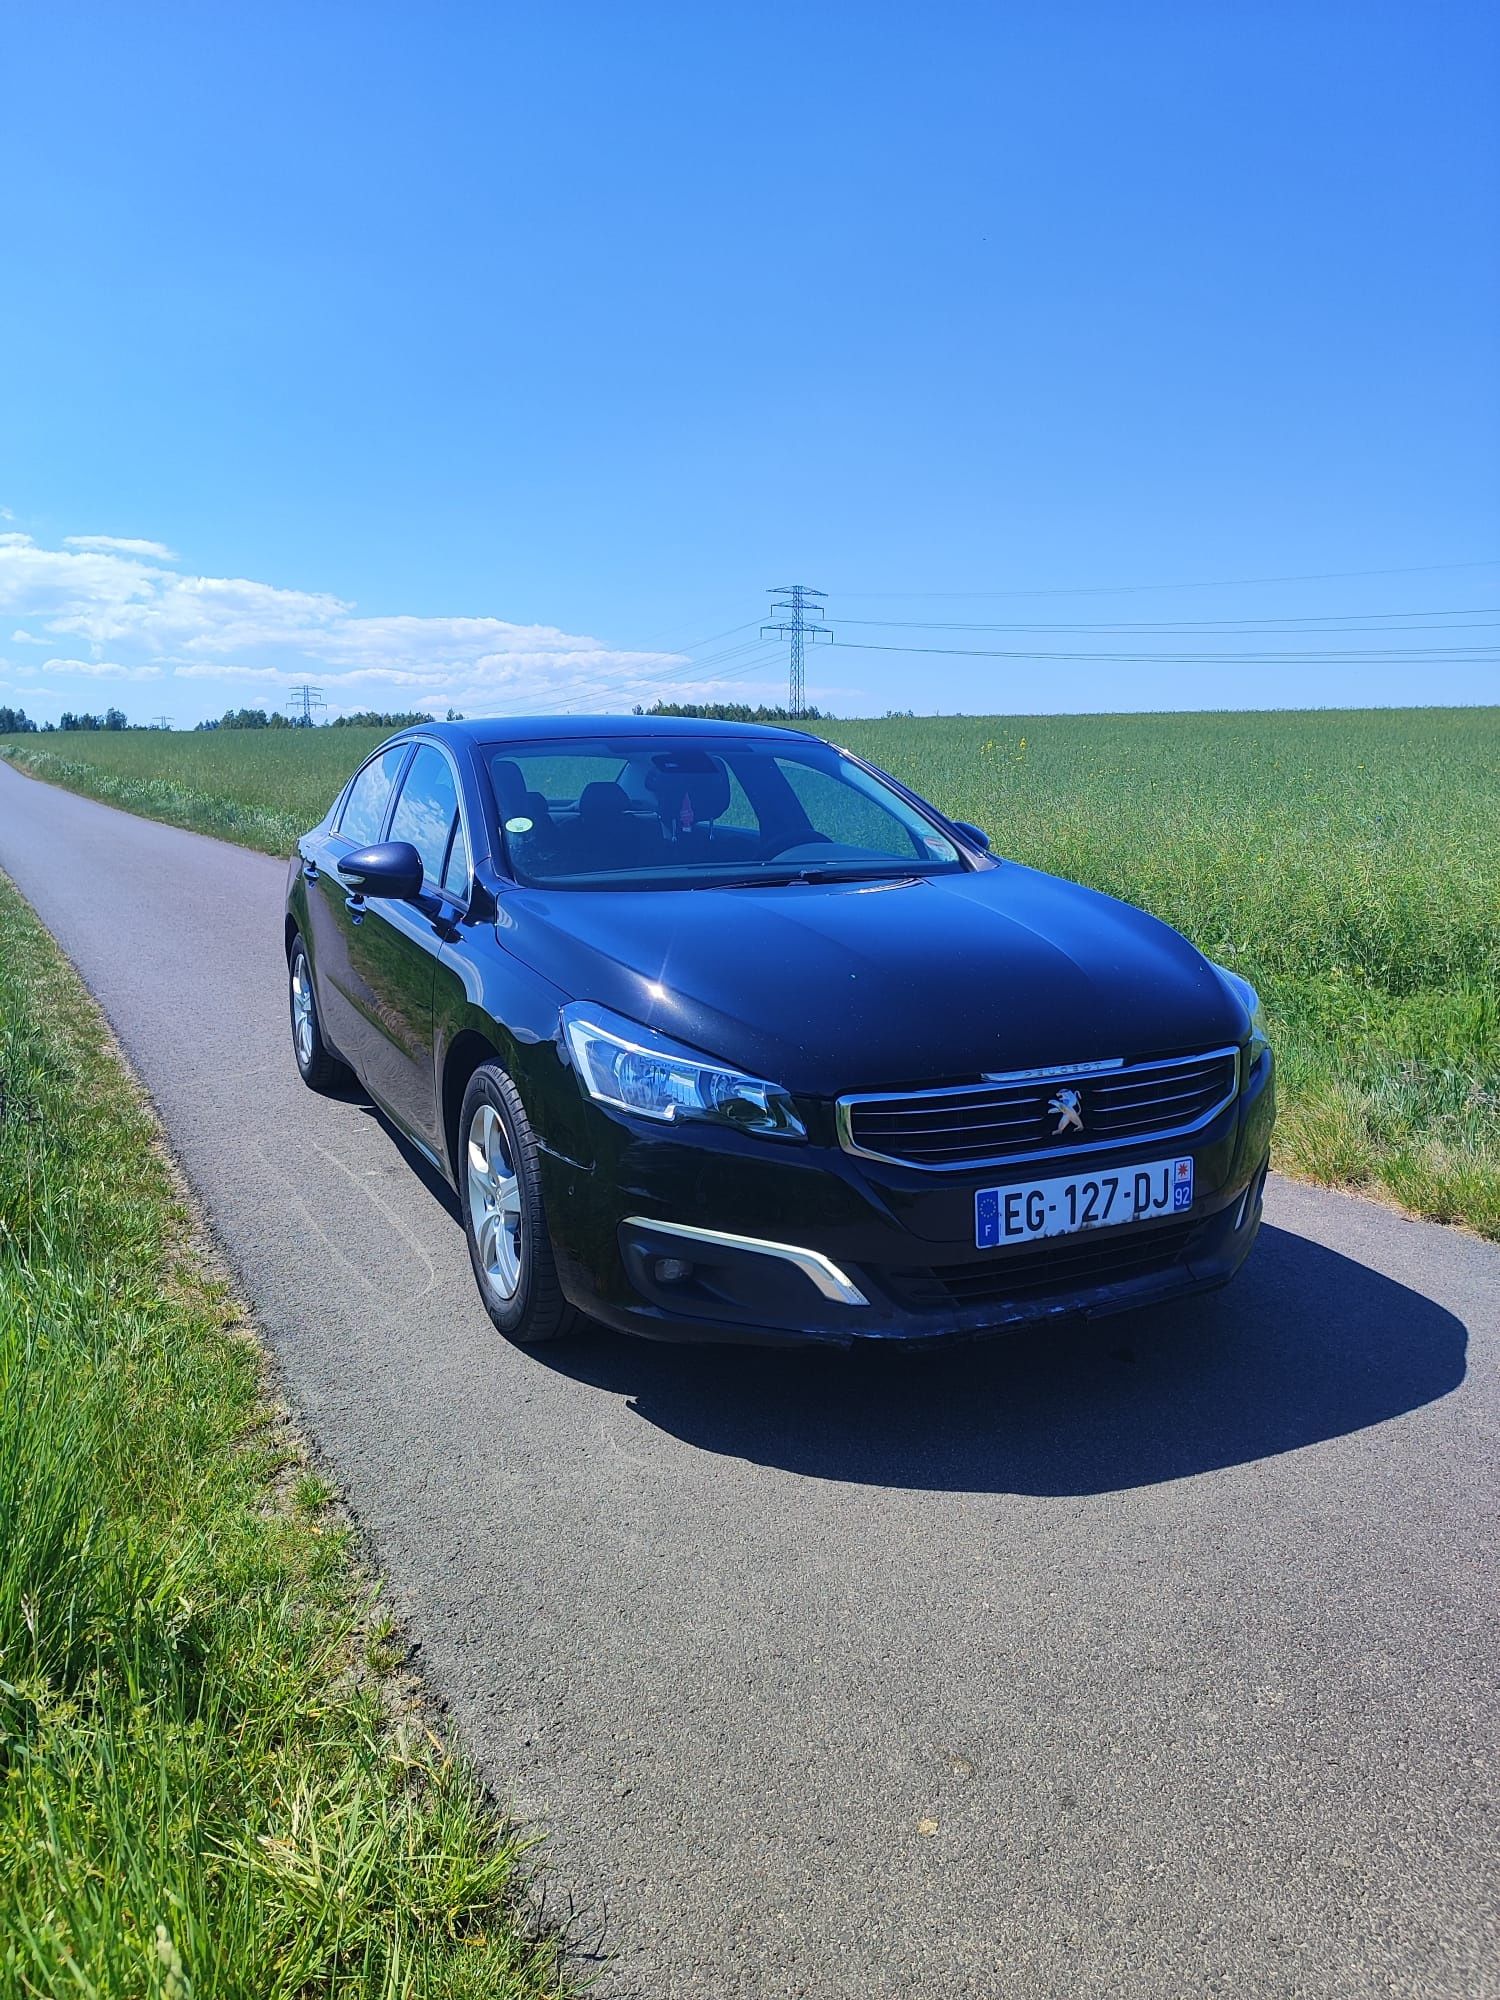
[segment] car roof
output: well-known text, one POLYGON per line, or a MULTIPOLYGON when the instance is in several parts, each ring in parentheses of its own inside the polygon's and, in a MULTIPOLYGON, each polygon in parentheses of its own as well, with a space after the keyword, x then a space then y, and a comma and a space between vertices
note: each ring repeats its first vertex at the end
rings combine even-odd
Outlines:
POLYGON ((489 743, 535 741, 573 741, 606 736, 614 740, 635 737, 654 740, 676 737, 735 739, 805 737, 809 732, 769 724, 669 716, 635 715, 568 715, 499 716, 415 725, 400 735, 435 737, 451 743, 489 743))

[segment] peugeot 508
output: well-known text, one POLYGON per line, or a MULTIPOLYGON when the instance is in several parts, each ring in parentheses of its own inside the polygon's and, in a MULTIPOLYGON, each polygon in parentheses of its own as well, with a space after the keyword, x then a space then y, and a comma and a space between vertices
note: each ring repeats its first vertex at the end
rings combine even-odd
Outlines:
POLYGON ((980 828, 953 820, 859 757, 795 730, 642 716, 478 721, 405 730, 369 757, 300 845, 289 872, 285 922, 293 1049, 303 1079, 321 1090, 354 1073, 373 1101, 455 1189, 481 1300, 501 1333, 522 1344, 555 1339, 584 1317, 642 1335, 770 1342, 927 1340, 1140 1306, 1223 1284, 1247 1256, 1258 1227, 1274 1110, 1273 1061, 1255 991, 1159 920, 1127 904, 996 855, 980 828))

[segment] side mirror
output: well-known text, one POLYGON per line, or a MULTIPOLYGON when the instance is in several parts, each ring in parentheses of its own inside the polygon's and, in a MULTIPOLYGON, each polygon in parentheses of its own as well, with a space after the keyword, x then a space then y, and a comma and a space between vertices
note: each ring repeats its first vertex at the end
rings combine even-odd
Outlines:
POLYGON ((372 898, 411 900, 419 895, 424 880, 421 856, 411 842, 397 841, 381 843, 354 851, 337 861, 337 872, 354 894, 372 898))
POLYGON ((986 832, 975 824, 956 819, 952 824, 970 845, 987 853, 991 846, 990 838, 986 832))

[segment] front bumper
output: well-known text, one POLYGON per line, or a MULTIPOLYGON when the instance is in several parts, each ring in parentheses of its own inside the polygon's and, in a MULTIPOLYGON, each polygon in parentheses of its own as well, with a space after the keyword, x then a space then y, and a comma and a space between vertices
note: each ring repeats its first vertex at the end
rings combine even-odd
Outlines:
MULTIPOLYGON (((697 1127, 691 1135, 616 1117, 582 1100, 564 1130, 542 1146, 544 1194, 563 1290, 579 1309, 614 1328, 657 1339, 779 1344, 940 1341, 981 1335, 1064 1316, 1109 1314, 1215 1288, 1229 1280, 1247 1255, 1258 1228, 1274 1110, 1274 1071, 1267 1055, 1215 1123, 1185 1140, 1145 1139, 1141 1157, 1191 1152, 1195 1161, 1195 1202, 1187 1213, 982 1252, 974 1247, 974 1190, 1039 1179, 1036 1163, 941 1176, 849 1156, 829 1133, 795 1146, 697 1127)), ((1089 1156, 1081 1151, 1067 1157, 1067 1170, 1088 1171, 1089 1156)))

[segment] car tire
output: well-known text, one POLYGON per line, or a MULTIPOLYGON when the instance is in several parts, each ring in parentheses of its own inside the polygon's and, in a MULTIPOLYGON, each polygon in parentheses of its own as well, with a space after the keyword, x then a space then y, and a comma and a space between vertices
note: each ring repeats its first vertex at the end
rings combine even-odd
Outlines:
POLYGON ((316 1091, 327 1092, 347 1083, 351 1074, 347 1066, 330 1052, 322 1036, 310 964, 303 941, 299 935, 294 938, 288 961, 288 987, 294 1057, 303 1082, 316 1091))
POLYGON ((527 1346, 559 1339, 576 1330, 580 1317, 561 1291, 541 1197, 537 1142, 515 1084, 497 1063, 481 1063, 469 1081, 460 1110, 456 1167, 465 1233, 478 1291, 493 1323, 510 1341, 527 1346))

